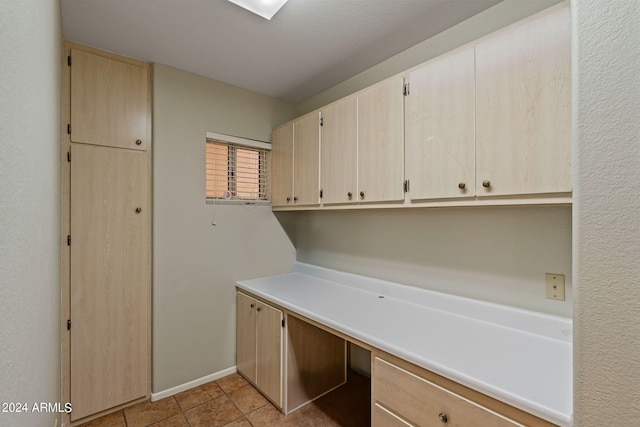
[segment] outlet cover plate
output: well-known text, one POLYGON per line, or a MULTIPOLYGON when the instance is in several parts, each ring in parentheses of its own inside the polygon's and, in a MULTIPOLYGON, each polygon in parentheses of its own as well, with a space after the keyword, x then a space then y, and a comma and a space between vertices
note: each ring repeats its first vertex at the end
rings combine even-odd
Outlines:
POLYGON ((546 293, 546 298, 556 300, 565 301, 565 275, 560 274, 545 273, 546 293))

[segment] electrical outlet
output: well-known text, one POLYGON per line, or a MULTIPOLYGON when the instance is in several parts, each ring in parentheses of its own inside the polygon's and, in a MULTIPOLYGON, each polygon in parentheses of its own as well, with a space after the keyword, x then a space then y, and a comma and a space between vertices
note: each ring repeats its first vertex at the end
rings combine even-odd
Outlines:
POLYGON ((556 300, 565 301, 565 276, 561 274, 557 274, 545 273, 546 291, 546 298, 556 300))

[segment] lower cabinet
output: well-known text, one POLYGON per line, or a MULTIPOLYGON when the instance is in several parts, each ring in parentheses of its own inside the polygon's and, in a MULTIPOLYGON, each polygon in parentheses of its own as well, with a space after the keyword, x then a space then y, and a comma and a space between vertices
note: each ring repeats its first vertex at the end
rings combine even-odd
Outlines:
POLYGON ((282 311, 256 299, 242 293, 237 292, 237 369, 279 408, 283 408, 283 337, 284 319, 282 311))
POLYGON ((443 381, 441 377, 407 362, 390 357, 372 355, 372 426, 377 427, 402 426, 426 427, 443 425, 461 427, 469 426, 478 427, 550 426, 552 424, 481 394, 467 389, 460 385, 447 380, 443 381))
POLYGON ((346 382, 346 357, 347 349, 345 340, 283 310, 242 292, 237 292, 237 370, 285 414, 289 414, 346 382))

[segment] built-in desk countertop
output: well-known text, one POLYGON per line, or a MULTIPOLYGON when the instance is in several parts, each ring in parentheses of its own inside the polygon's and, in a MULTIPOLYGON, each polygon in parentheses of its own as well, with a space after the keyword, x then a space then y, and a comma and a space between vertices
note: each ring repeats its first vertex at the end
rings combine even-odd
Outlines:
POLYGON ((567 426, 571 424, 572 404, 572 320, 496 304, 430 291, 300 263, 296 263, 294 273, 237 282, 239 288, 358 340, 558 425, 567 426))

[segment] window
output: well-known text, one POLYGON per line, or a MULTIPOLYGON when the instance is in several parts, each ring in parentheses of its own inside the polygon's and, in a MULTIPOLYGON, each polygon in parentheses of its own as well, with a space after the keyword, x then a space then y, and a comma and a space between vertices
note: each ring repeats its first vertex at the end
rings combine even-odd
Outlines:
POLYGON ((270 157, 270 144, 226 135, 216 134, 208 132, 206 143, 206 200, 249 201, 269 201, 268 173, 270 157))

